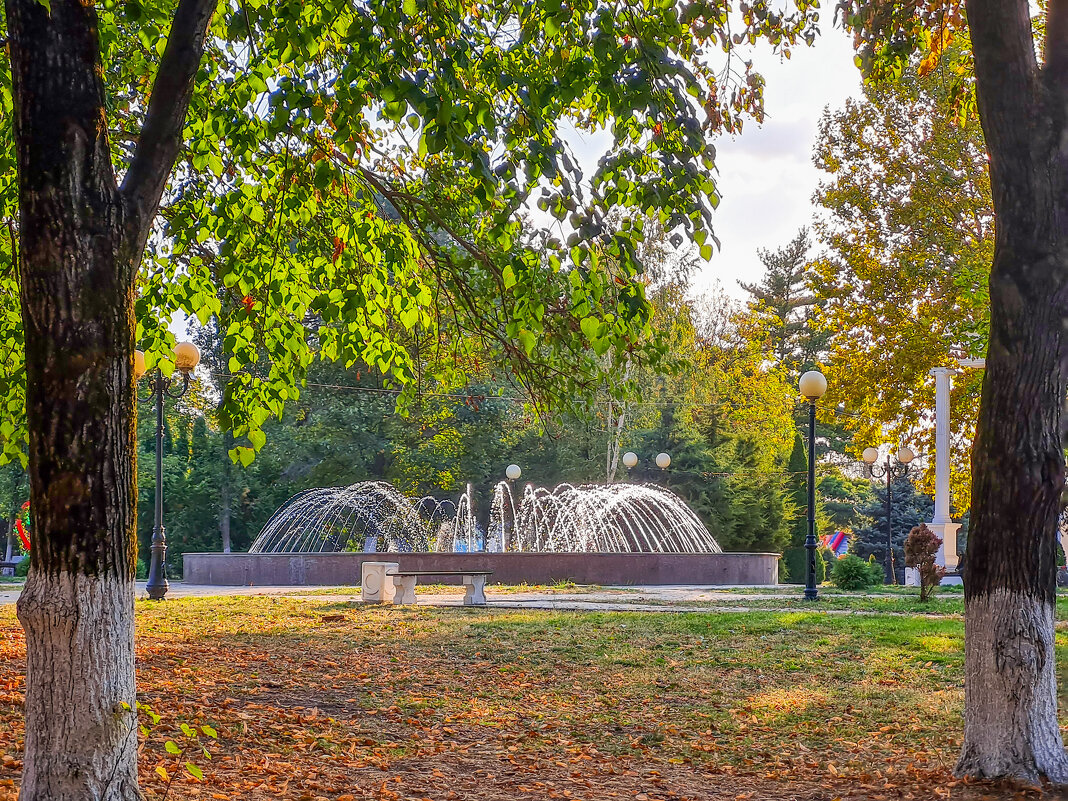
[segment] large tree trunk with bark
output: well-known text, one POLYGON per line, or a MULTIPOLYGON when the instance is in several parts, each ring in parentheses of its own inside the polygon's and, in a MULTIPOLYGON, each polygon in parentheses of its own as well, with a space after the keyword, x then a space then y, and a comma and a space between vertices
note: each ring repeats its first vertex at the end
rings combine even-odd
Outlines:
POLYGON ((15 133, 19 187, 19 266, 26 363, 30 485, 34 522, 30 573, 17 607, 27 638, 25 763, 20 797, 25 801, 106 801, 137 798, 137 726, 135 706, 133 590, 135 556, 134 279, 166 180, 172 167, 212 4, 191 0, 180 2, 135 155, 121 189, 117 183, 107 136, 104 87, 94 6, 77 0, 6 0, 15 105, 15 133))
POLYGON ((55 1, 50 12, 32 0, 8 0, 7 12, 11 35, 19 151, 21 300, 26 337, 27 413, 30 435, 29 467, 34 516, 34 536, 29 577, 18 603, 18 616, 27 633, 26 750, 22 799, 137 799, 135 690, 133 649, 134 479, 133 378, 132 371, 134 266, 125 235, 126 214, 115 178, 101 110, 104 102, 92 6, 55 1))
POLYGON ((1035 56, 1027 2, 972 0, 967 7, 976 65, 977 97, 990 157, 996 224, 995 256, 990 279, 991 329, 980 416, 973 454, 972 522, 964 569, 966 621, 965 733, 957 773, 982 778, 1008 777, 1030 782, 1046 778, 1058 783, 1068 782, 1068 761, 1058 725, 1054 638, 1057 524, 1065 480, 1064 446, 1066 389, 1068 385, 1068 190, 1064 135, 1066 63, 1060 50, 1067 46, 1063 2, 1051 2, 1046 64, 1040 69, 1035 56))

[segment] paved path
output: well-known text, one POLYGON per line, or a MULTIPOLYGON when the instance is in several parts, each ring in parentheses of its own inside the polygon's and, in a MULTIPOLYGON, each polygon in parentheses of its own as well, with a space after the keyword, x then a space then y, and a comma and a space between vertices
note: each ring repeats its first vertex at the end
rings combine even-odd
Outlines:
MULTIPOLYGON (((760 588, 694 586, 686 585, 577 588, 573 591, 552 589, 498 592, 490 585, 486 589, 491 608, 616 612, 719 612, 798 612, 799 608, 756 608, 746 605, 748 601, 786 600, 800 597, 803 589, 759 592, 760 588)), ((226 596, 273 595, 320 601, 324 604, 358 602, 361 598, 354 587, 352 592, 329 592, 330 588, 283 586, 251 586, 186 585, 181 582, 171 582, 167 598, 226 596)), ((419 592, 418 601, 421 605, 447 607, 462 606, 463 590, 457 586, 453 592, 441 593, 419 592)), ((829 614, 843 615, 906 614, 896 613, 822 608, 814 610, 829 614)), ((5 589, 0 584, 0 606, 15 603, 19 589, 5 589)), ((144 582, 136 582, 137 599, 147 598, 144 582)), ((834 597, 885 597, 864 593, 838 594, 834 597)))
MULTIPOLYGON (((664 605, 703 603, 715 606, 725 602, 737 606, 741 600, 774 600, 793 596, 772 592, 749 592, 742 594, 731 592, 729 587, 673 586, 594 587, 572 591, 553 590, 522 592, 511 591, 495 593, 491 584, 487 589, 487 594, 493 606, 559 609, 598 609, 610 611, 616 608, 638 610, 647 608, 652 611, 664 610, 664 605)), ((333 602, 359 601, 359 594, 320 593, 316 591, 329 588, 283 586, 234 586, 186 585, 181 582, 172 582, 167 597, 174 598, 198 596, 259 595, 280 595, 333 602)), ((456 593, 419 594, 420 603, 438 605, 461 605, 463 589, 456 587, 456 593)), ((0 605, 15 603, 19 594, 19 589, 0 585, 0 605)), ((136 593, 138 599, 147 598, 143 582, 136 582, 136 593)), ((681 607, 678 611, 696 611, 691 607, 681 607)))

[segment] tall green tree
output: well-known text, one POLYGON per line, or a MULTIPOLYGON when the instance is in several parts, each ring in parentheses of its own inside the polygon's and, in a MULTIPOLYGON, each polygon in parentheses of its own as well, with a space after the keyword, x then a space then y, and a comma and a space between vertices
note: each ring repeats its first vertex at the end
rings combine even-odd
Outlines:
POLYGON ((815 36, 816 8, 800 0, 786 13, 744 13, 740 22, 723 5, 544 0, 464 6, 420 2, 229 3, 183 0, 98 6, 75 0, 6 0, 4 24, 11 81, 0 94, 5 123, 0 205, 10 233, 0 294, 4 373, 3 453, 28 459, 37 541, 18 613, 27 635, 26 746, 21 793, 26 800, 137 799, 132 580, 135 568, 134 345, 140 340, 152 365, 170 371, 168 319, 179 308, 206 322, 220 311, 219 287, 229 290, 238 313, 223 334, 235 380, 226 402, 238 441, 233 455, 247 463, 266 440, 262 425, 294 397, 313 358, 366 362, 403 385, 415 385, 414 358, 397 336, 399 329, 433 331, 442 315, 479 334, 486 353, 507 360, 522 385, 560 397, 596 388, 607 365, 588 353, 647 358, 648 313, 631 236, 605 229, 604 214, 613 206, 638 209, 690 234, 709 254, 711 209, 717 201, 708 136, 761 113, 761 81, 754 74, 716 73, 704 52, 768 38, 780 49, 815 36), (585 176, 561 139, 564 122, 612 130, 613 143, 593 174, 585 176), (535 198, 564 225, 562 239, 525 232, 518 211, 535 198), (304 325, 310 316, 322 322, 313 343, 304 325))
POLYGON ((815 323, 821 298, 812 292, 809 253, 812 246, 808 230, 803 227, 788 244, 773 251, 760 249, 758 255, 766 270, 759 284, 740 283, 753 299, 749 303, 751 327, 747 335, 764 339, 767 347, 784 370, 798 374, 816 366, 825 350, 826 336, 815 323))
MULTIPOLYGON (((859 447, 906 440, 920 453, 934 451, 934 383, 928 371, 985 353, 989 316, 988 278, 994 243, 994 222, 985 143, 978 119, 956 115, 953 86, 942 73, 918 74, 921 64, 917 55, 896 82, 865 85, 863 98, 849 100, 843 109, 823 114, 814 160, 825 174, 815 198, 825 212, 815 225, 826 252, 812 267, 813 289, 821 301, 820 326, 829 340, 828 369, 832 403, 843 402, 847 413, 839 418, 859 447)), ((967 510, 970 473, 967 462, 978 408, 981 373, 967 371, 955 376, 952 400, 953 496, 958 512, 967 510)), ((923 485, 933 490, 933 459, 923 485)))

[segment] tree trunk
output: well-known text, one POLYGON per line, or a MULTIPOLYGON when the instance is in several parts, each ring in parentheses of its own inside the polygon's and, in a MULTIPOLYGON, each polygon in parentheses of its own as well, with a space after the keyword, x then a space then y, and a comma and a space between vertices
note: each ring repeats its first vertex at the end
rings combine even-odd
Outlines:
MULTIPOLYGON (((1064 479, 1063 451, 1060 443, 1065 385, 1060 322, 1068 312, 1064 288, 1053 294, 1056 310, 1050 308, 1048 289, 1025 285, 1010 247, 1001 246, 994 259, 998 278, 992 282, 992 328, 979 427, 973 454, 973 513, 965 569, 966 693, 964 745, 957 769, 959 774, 985 778, 1008 777, 1034 782, 1043 776, 1058 782, 1068 781, 1068 761, 1058 725, 1054 638, 1056 559, 1056 528, 1064 479)), ((1068 273, 1068 258, 1062 257, 1060 269, 1068 273)), ((1046 272, 1040 265, 1021 272, 1046 272)))
POLYGON ((20 285, 25 350, 30 492, 34 526, 30 573, 16 609, 27 636, 24 766, 21 801, 113 801, 137 798, 137 725, 135 705, 133 588, 135 557, 134 296, 135 274, 175 156, 212 3, 181 0, 148 106, 142 135, 122 189, 117 185, 107 135, 105 95, 94 4, 72 0, 5 0, 12 72, 19 191, 20 285))
POLYGON ((228 429, 223 432, 223 441, 224 445, 222 478, 220 490, 220 529, 223 553, 231 553, 231 478, 232 470, 229 452, 233 445, 233 435, 228 429))
MULTIPOLYGON (((1043 70, 1036 63, 1027 2, 970 0, 968 10, 976 67, 978 104, 990 155, 996 226, 995 252, 990 281, 991 327, 980 414, 973 454, 972 521, 964 569, 966 619, 965 732, 957 773, 980 778, 1008 777, 1029 782, 1047 778, 1057 783, 1068 783, 1068 759, 1058 727, 1054 636, 1057 524, 1065 478, 1063 441, 1068 370, 1065 323, 1068 318, 1068 198, 1063 137, 1065 63, 1052 48, 1043 70)), ((1061 26, 1065 3, 1050 3, 1049 41, 1067 43, 1061 26)))
POLYGON ((93 5, 54 0, 50 11, 33 0, 6 0, 11 37, 19 171, 21 304, 25 336, 30 484, 35 527, 30 572, 18 605, 18 616, 27 634, 26 749, 21 795, 22 800, 137 799, 135 690, 133 647, 134 478, 133 379, 133 269, 124 234, 125 213, 114 175, 101 110, 104 104, 93 5))

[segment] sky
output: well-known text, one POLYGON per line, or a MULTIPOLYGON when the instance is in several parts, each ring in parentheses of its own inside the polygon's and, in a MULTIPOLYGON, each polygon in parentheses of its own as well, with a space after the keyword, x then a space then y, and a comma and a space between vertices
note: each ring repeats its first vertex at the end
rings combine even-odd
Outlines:
POLYGON ((847 98, 861 96, 860 74, 854 65, 851 39, 846 33, 825 23, 822 34, 812 48, 798 47, 787 62, 767 53, 754 56, 754 66, 765 78, 765 122, 759 126, 749 120, 740 136, 717 140, 717 182, 723 196, 712 223, 722 246, 694 279, 694 291, 709 289, 717 279, 730 295, 741 298, 745 295, 737 281, 758 282, 764 270, 756 253, 759 248, 775 249, 789 243, 800 227, 810 223, 813 214, 812 197, 822 175, 811 162, 821 114, 828 105, 833 111, 843 106, 847 98))
MULTIPOLYGON (((812 197, 821 177, 811 158, 823 109, 839 110, 849 97, 861 97, 861 77, 853 62, 854 54, 850 35, 826 24, 813 47, 798 46, 789 61, 782 59, 765 46, 753 53, 754 68, 765 77, 765 119, 762 125, 747 119, 741 135, 717 138, 717 183, 722 200, 713 217, 714 231, 722 246, 692 279, 693 294, 700 295, 719 285, 731 296, 739 300, 749 297, 737 282, 758 283, 764 270, 757 253, 760 248, 774 250, 788 243, 813 217, 812 197)), ((610 144, 609 132, 585 133, 572 129, 564 136, 588 176, 595 170, 597 161, 610 144)), ((552 217, 531 205, 529 212, 534 221, 553 226, 552 217)))

